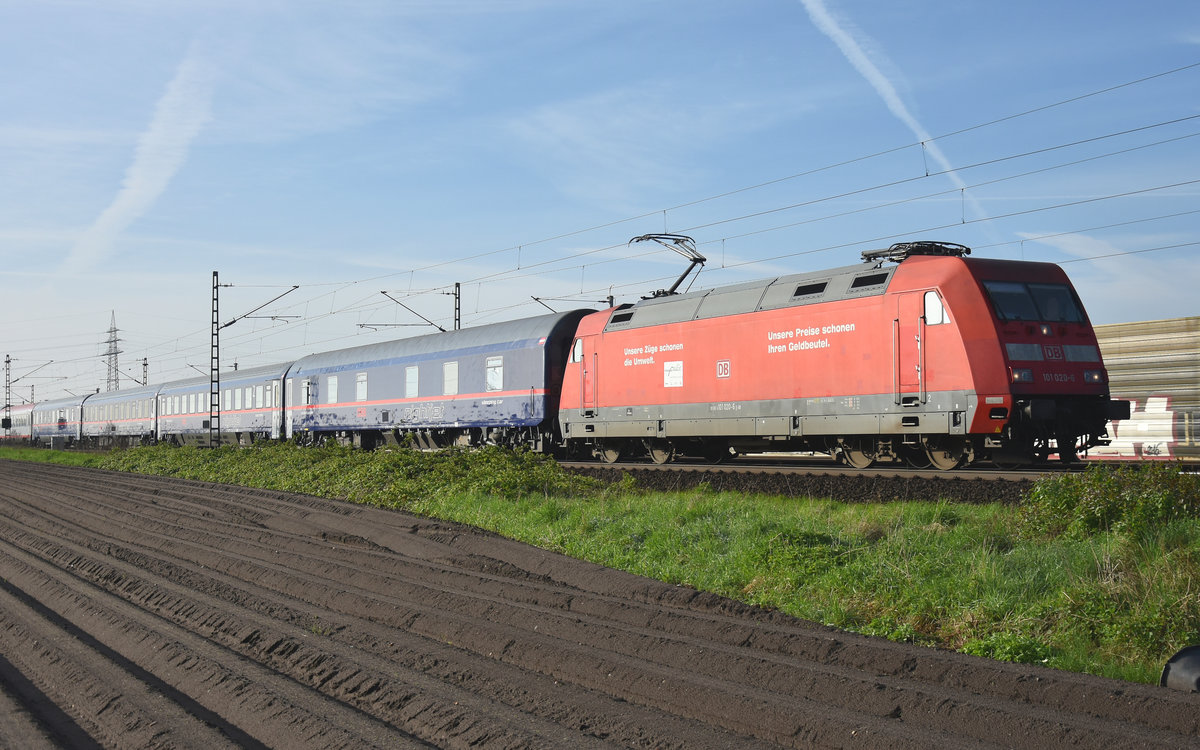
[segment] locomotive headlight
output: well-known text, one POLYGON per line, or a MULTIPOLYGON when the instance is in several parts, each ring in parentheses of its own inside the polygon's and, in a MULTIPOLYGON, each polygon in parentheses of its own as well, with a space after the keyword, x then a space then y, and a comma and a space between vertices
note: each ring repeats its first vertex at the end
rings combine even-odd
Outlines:
POLYGON ((1104 376, 1104 372, 1101 370, 1088 370, 1084 372, 1084 383, 1102 383, 1105 381, 1104 376))
POLYGON ((1026 368, 1013 368, 1011 371, 1011 379, 1013 383, 1033 383, 1033 373, 1032 369, 1026 368))
POLYGON ((1048 324, 1041 324, 1040 329, 1042 335, 1049 336, 1053 334, 1053 327, 1048 324))

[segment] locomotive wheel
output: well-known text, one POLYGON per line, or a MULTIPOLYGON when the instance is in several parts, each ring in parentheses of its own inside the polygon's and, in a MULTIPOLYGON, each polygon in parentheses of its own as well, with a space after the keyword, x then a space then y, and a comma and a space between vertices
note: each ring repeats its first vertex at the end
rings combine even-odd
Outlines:
POLYGON ((907 466, 916 469, 928 469, 932 465, 926 449, 920 446, 914 446, 906 445, 900 447, 899 453, 907 466))
POLYGON ((926 444, 926 454, 931 466, 940 471, 948 471, 957 468, 963 463, 965 456, 964 447, 960 441, 954 440, 928 440, 926 444))
POLYGON ((865 441, 857 443, 843 443, 841 451, 842 459, 849 466, 856 469, 864 469, 869 467, 875 462, 876 458, 872 443, 865 441))
POLYGON ((731 459, 735 455, 727 445, 718 444, 716 445, 707 445, 702 448, 701 453, 702 458, 709 464, 719 464, 731 459))
POLYGON ((646 440, 646 447, 650 458, 653 463, 659 465, 667 463, 671 461, 674 455, 674 447, 669 441, 661 440, 646 440))
POLYGON ((620 460, 623 452, 621 444, 611 443, 598 443, 595 449, 595 455, 603 462, 607 464, 613 464, 620 460))

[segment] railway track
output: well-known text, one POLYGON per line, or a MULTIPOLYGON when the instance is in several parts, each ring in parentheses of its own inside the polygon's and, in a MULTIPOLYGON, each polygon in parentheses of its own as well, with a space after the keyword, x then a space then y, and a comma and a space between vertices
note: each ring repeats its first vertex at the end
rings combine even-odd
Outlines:
POLYGON ((628 462, 612 464, 589 462, 563 462, 562 466, 573 472, 607 481, 617 481, 628 474, 643 488, 666 491, 689 490, 704 486, 715 491, 736 491, 790 496, 833 497, 850 502, 886 502, 900 500, 915 500, 1018 504, 1040 476, 1070 470, 1058 466, 1043 468, 1037 471, 1016 471, 986 468, 948 472, 885 466, 855 469, 822 459, 784 462, 740 459, 725 464, 679 463, 661 464, 628 462))

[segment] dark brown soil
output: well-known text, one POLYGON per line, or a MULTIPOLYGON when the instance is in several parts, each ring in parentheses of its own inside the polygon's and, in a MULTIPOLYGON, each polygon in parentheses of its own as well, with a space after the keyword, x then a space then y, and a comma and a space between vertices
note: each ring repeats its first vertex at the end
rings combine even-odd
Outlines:
POLYGON ((398 747, 637 747, 670 748, 791 747, 1178 747, 1198 743, 1200 695, 987 660, 856 636, 716 597, 579 562, 466 527, 304 496, 53 466, 0 462, 0 747, 277 747, 281 748, 398 747))

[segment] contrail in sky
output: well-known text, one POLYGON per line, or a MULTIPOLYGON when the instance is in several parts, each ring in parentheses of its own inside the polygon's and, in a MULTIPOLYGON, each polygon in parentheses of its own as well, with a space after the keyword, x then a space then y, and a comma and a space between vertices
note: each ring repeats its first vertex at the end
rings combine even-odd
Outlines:
POLYGON ((186 161, 191 143, 209 120, 214 78, 212 67, 200 61, 194 45, 178 68, 158 102, 148 127, 138 137, 133 161, 126 170, 120 190, 110 204, 75 243, 63 264, 63 271, 86 271, 109 254, 115 241, 134 222, 148 211, 186 161))
MULTIPOLYGON (((956 187, 963 189, 967 187, 936 143, 931 142, 933 137, 914 117, 902 100, 891 82, 872 61, 854 37, 839 25, 827 9, 823 0, 801 0, 811 20, 818 29, 833 41, 851 64, 873 87, 893 114, 911 130, 937 164, 946 172, 956 187)), ((980 216, 985 216, 982 206, 971 197, 966 196, 980 216)))

